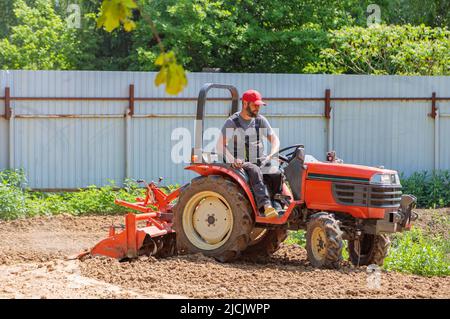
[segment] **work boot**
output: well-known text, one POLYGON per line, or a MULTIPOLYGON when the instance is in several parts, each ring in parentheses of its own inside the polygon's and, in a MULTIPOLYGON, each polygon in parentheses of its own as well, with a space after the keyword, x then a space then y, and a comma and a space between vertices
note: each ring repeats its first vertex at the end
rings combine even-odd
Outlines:
POLYGON ((264 214, 266 218, 270 218, 270 219, 279 217, 277 212, 276 209, 271 206, 269 206, 264 209, 264 214))
POLYGON ((273 200, 272 202, 272 206, 273 206, 275 210, 279 212, 283 210, 283 207, 281 203, 277 200, 273 200))

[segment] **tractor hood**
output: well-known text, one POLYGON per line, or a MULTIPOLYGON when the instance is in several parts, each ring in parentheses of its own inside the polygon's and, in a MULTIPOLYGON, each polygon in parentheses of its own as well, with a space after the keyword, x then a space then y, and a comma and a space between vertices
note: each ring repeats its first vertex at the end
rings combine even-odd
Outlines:
MULTIPOLYGON (((316 162, 310 163, 306 163, 307 167, 307 179, 334 180, 350 181, 364 183, 369 183, 371 179, 374 175, 382 175, 397 176, 393 178, 398 178, 397 171, 359 165, 336 163, 316 162)), ((400 182, 392 180, 395 183, 400 182)))

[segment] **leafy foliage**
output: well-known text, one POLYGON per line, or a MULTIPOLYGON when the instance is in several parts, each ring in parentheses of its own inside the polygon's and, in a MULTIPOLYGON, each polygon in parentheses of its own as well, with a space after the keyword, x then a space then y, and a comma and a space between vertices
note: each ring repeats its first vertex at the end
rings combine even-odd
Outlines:
MULTIPOLYGON (((314 60, 321 47, 327 44, 326 32, 327 28, 335 28, 347 24, 351 19, 346 13, 339 1, 330 0, 312 1, 266 1, 234 0, 230 1, 212 0, 156 0, 143 6, 145 12, 151 12, 164 44, 172 48, 177 54, 180 61, 192 71, 201 71, 205 68, 219 68, 226 72, 300 72, 307 62, 314 60)), ((146 56, 152 58, 157 47, 155 42, 149 43, 144 36, 149 32, 148 27, 138 23, 138 26, 134 43, 138 56, 136 69, 141 68, 146 56)))
MULTIPOLYGON (((160 66, 160 70, 155 79, 155 84, 158 86, 165 83, 166 85, 166 93, 175 95, 179 94, 187 84, 187 79, 184 68, 179 64, 177 62, 174 52, 172 51, 166 53, 164 46, 161 42, 159 35, 151 18, 151 17, 144 12, 141 12, 143 19, 149 26, 157 42, 158 48, 161 52, 155 62, 155 65, 160 66)), ((104 0, 100 9, 100 15, 97 21, 97 26, 99 27, 103 26, 107 32, 111 32, 117 28, 118 28, 121 23, 124 25, 124 29, 129 32, 136 28, 135 22, 131 20, 132 16, 132 10, 139 8, 135 0, 104 0)))
POLYGON ((109 182, 111 184, 98 188, 94 185, 77 192, 63 193, 31 193, 27 201, 28 215, 51 215, 63 213, 67 213, 75 215, 92 214, 117 214, 127 212, 127 209, 114 203, 115 198, 134 202, 136 197, 144 196, 144 190, 135 186, 129 186, 132 181, 128 181, 127 187, 117 190, 114 180, 109 182))
POLYGON ((43 215, 52 215, 66 213, 75 215, 88 214, 113 214, 127 212, 126 208, 114 204, 114 200, 118 198, 129 201, 135 201, 135 197, 144 197, 144 189, 138 187, 135 181, 129 180, 125 181, 124 188, 117 189, 115 182, 111 180, 109 185, 99 188, 92 186, 77 192, 45 193, 39 192, 33 192, 25 190, 26 182, 26 178, 23 170, 6 170, 0 172, 0 219, 6 220, 43 215))
POLYGON ((450 275, 450 245, 449 241, 439 237, 433 238, 425 235, 421 229, 413 227, 411 231, 394 235, 390 252, 388 256, 385 260, 384 267, 387 270, 393 270, 427 276, 446 276, 450 275))
POLYGON ((76 39, 75 32, 71 29, 67 28, 66 23, 55 12, 50 2, 45 0, 36 0, 33 7, 28 6, 24 0, 15 0, 14 7, 14 13, 17 20, 17 25, 11 27, 11 33, 9 38, 0 39, 0 64, 2 69, 73 69, 75 65, 75 60, 80 49, 76 39))
POLYGON ((320 61, 308 65, 304 71, 310 73, 383 74, 414 75, 450 75, 450 31, 445 28, 431 28, 423 25, 419 26, 396 26, 376 25, 370 28, 356 27, 347 27, 337 30, 331 31, 329 35, 330 47, 322 49, 320 53, 320 61))
POLYGON ((167 83, 166 90, 167 93, 176 95, 183 90, 183 88, 187 86, 187 79, 184 70, 181 65, 177 63, 173 51, 166 53, 161 53, 155 62, 156 65, 161 67, 160 71, 157 75, 155 79, 155 85, 158 86, 164 83, 167 83))
POLYGON ((300 230, 296 231, 290 231, 288 235, 288 237, 285 242, 289 245, 291 244, 295 244, 301 246, 301 247, 305 247, 306 243, 306 232, 303 230, 300 230))
MULTIPOLYGON (((55 1, 41 0, 10 0, 0 3, 0 63, 4 69, 56 69, 156 71, 162 66, 154 64, 160 55, 174 53, 177 62, 170 68, 162 67, 157 83, 165 84, 160 79, 177 78, 182 65, 192 71, 201 71, 205 68, 219 68, 225 72, 300 73, 304 72, 327 73, 401 74, 448 74, 448 31, 443 27, 450 26, 450 2, 443 0, 379 0, 375 2, 381 7, 381 19, 386 25, 398 24, 379 28, 366 28, 369 0, 263 0, 255 2, 250 0, 103 0, 58 0, 58 7, 55 1), (68 2, 80 4, 82 15, 82 25, 80 29, 71 29, 66 26, 68 2), (23 10, 34 14, 24 16, 23 10), (409 23, 418 27, 401 26, 409 23), (174 70, 168 78, 167 70, 174 70), (422 23, 435 29, 420 26, 422 23), (95 29, 97 23, 101 28, 95 29)), ((183 75, 167 93, 178 91, 177 87, 185 81, 183 75)))
MULTIPOLYGON (((386 0, 382 7, 382 20, 390 24, 395 24, 399 25, 406 24, 419 25, 424 24, 433 27, 450 27, 450 2, 446 0, 429 0, 425 1, 419 0, 386 0)), ((372 0, 368 0, 367 2, 372 2, 372 0)))
POLYGON ((132 10, 138 8, 134 0, 103 0, 100 10, 100 14, 97 23, 97 27, 104 27, 106 31, 111 32, 120 26, 120 24, 123 24, 124 28, 127 32, 131 31, 135 29, 136 25, 132 19, 132 10))
POLYGON ((0 219, 15 219, 25 217, 27 213, 25 199, 26 201, 26 196, 22 189, 26 181, 24 172, 21 170, 7 170, 5 171, 0 171, 0 219))
POLYGON ((450 171, 446 170, 441 171, 434 171, 430 173, 426 171, 416 172, 407 178, 401 177, 401 183, 403 187, 403 193, 407 194, 411 194, 417 197, 417 206, 425 208, 433 208, 450 206, 450 171))

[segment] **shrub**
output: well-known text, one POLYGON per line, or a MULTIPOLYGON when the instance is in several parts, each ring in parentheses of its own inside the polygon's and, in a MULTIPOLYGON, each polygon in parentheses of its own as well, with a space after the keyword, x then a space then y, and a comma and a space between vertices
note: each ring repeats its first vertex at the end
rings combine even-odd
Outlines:
POLYGON ((450 44, 449 40, 450 32, 447 28, 433 28, 422 25, 418 26, 406 25, 375 25, 371 28, 350 26, 335 30, 331 30, 328 35, 331 46, 321 49, 319 62, 310 63, 304 70, 305 73, 361 74, 372 74, 377 75, 381 74, 414 75, 449 75, 448 62, 450 58, 450 44))
POLYGON ((25 175, 23 170, 8 170, 4 171, 0 171, 0 219, 14 219, 26 216, 26 204, 25 206, 26 195, 22 188, 26 182, 25 175))
POLYGON ((135 201, 136 197, 143 196, 145 190, 138 187, 136 183, 129 181, 125 181, 125 188, 118 190, 114 181, 110 180, 108 185, 98 188, 93 184, 86 189, 82 189, 78 192, 56 193, 34 193, 30 195, 27 201, 27 207, 29 211, 29 215, 50 215, 62 213, 67 213, 75 215, 90 214, 113 214, 125 212, 129 210, 124 207, 116 205, 113 201, 117 198, 129 201, 135 201))
MULTIPOLYGON (((76 192, 69 192, 49 193, 25 191, 26 181, 24 170, 6 170, 0 172, 0 219, 7 220, 35 216, 67 213, 75 215, 88 214, 110 214, 123 213, 130 210, 124 207, 116 205, 113 201, 117 198, 128 201, 135 201, 135 197, 144 197, 145 189, 138 187, 138 184, 132 180, 126 180, 124 184, 124 188, 117 189, 115 182, 111 179, 108 185, 98 188, 94 185, 76 192)), ((177 186, 171 185, 167 187, 167 191, 172 190, 177 186)))
POLYGON ((450 275, 450 262, 449 258, 450 250, 450 242, 440 237, 433 238, 425 235, 421 229, 414 227, 411 231, 399 234, 392 235, 392 244, 390 252, 388 256, 385 260, 384 267, 387 270, 391 270, 410 273, 427 276, 446 276, 450 275))
POLYGON ((423 208, 433 208, 449 206, 450 204, 450 171, 446 170, 442 170, 438 171, 434 171, 430 173, 426 171, 418 172, 413 173, 410 177, 406 178, 401 173, 401 183, 403 187, 403 193, 407 194, 411 194, 417 197, 417 206, 423 208))

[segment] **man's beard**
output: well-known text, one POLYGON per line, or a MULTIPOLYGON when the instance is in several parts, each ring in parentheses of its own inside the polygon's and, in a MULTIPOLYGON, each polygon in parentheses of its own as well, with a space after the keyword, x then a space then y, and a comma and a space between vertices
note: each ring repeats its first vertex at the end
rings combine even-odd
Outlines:
POLYGON ((253 118, 256 118, 259 112, 257 111, 253 112, 249 109, 245 110, 247 111, 247 115, 253 118))

